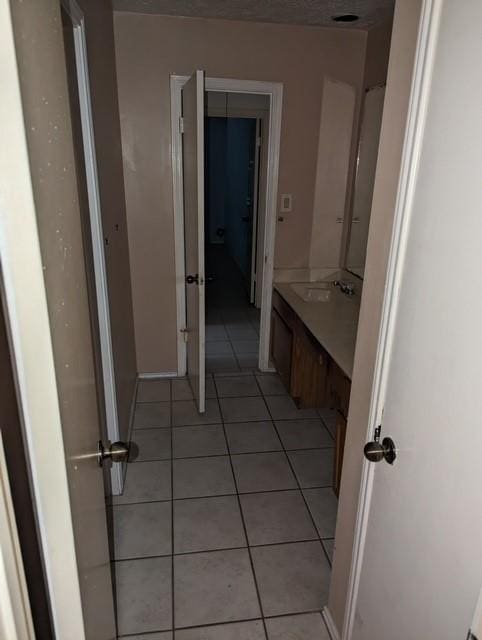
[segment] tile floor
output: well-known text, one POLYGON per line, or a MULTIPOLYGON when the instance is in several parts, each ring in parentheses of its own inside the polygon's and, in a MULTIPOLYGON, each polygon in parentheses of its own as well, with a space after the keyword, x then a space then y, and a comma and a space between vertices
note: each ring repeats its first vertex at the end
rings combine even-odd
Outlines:
POLYGON ((333 415, 327 411, 299 411, 286 394, 277 376, 244 372, 235 374, 218 373, 208 376, 209 401, 205 416, 198 414, 186 379, 140 381, 132 440, 139 446, 139 458, 128 465, 124 495, 113 498, 117 608, 119 637, 142 640, 328 640, 320 612, 327 600, 337 503, 330 486, 333 460, 333 415))
POLYGON ((256 370, 258 363, 259 341, 260 311, 249 304, 245 285, 239 270, 222 245, 210 245, 206 249, 207 267, 206 271, 208 279, 206 290, 206 372, 235 372, 256 370))

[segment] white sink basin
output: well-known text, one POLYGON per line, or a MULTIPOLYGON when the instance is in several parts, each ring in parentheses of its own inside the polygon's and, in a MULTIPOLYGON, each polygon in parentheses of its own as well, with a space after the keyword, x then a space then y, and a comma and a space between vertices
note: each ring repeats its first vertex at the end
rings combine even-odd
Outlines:
POLYGON ((294 283, 290 285, 293 291, 305 302, 330 302, 332 291, 332 287, 331 283, 294 283))

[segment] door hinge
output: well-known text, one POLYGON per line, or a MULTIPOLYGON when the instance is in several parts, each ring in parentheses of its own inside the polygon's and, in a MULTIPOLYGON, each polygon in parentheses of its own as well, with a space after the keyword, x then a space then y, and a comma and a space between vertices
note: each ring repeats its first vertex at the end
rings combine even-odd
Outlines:
POLYGON ((257 147, 261 147, 262 143, 262 138, 261 136, 256 139, 256 145, 257 147))
POLYGON ((183 339, 186 344, 189 340, 189 330, 186 328, 180 330, 183 335, 183 339))
POLYGON ((179 131, 182 135, 184 132, 184 118, 181 116, 180 115, 179 122, 179 131))
POLYGON ((374 440, 375 442, 379 442, 380 440, 382 426, 380 425, 376 427, 374 433, 374 440))

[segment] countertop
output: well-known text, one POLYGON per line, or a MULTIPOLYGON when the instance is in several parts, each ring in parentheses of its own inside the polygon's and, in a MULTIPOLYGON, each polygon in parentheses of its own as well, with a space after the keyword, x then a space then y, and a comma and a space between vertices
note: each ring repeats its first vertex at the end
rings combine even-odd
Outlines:
MULTIPOLYGON (((305 302, 293 290, 290 283, 274 283, 274 288, 290 306, 299 317, 317 341, 321 344, 350 380, 352 379, 354 358, 360 305, 360 293, 356 292, 355 296, 348 296, 340 292, 338 288, 331 288, 331 299, 327 302, 305 302)), ((316 283, 302 283, 307 285, 316 283)))

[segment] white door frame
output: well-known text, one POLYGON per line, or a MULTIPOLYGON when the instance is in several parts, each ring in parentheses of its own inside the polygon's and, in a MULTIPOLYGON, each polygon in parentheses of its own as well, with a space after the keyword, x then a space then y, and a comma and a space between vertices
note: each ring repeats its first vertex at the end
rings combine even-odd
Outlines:
POLYGON ((85 637, 79 581, 62 431, 62 427, 46 294, 25 128, 10 6, 9 2, 0 2, 0 57, 2 73, 2 99, 0 103, 0 119, 2 131, 2 144, 0 150, 0 256, 2 295, 16 380, 22 424, 25 438, 41 546, 55 633, 57 638, 77 638, 81 640, 85 637))
MULTIPOLYGON (((258 365, 261 371, 269 370, 270 315, 271 309, 277 202, 283 87, 281 83, 205 77, 205 91, 269 95, 270 101, 270 113, 269 118, 266 208, 264 239, 264 262, 262 290, 259 359, 258 365)), ((181 107, 181 90, 189 76, 171 75, 171 120, 174 218, 176 283, 178 375, 185 376, 187 365, 184 337, 186 325, 185 314, 185 282, 182 156, 182 138, 180 129, 181 107)))
POLYGON ((261 118, 257 117, 256 120, 255 143, 254 178, 252 212, 253 210, 252 221, 251 263, 250 278, 250 300, 251 304, 255 304, 255 283, 257 274, 258 258, 257 244, 258 234, 259 182, 261 147, 261 118))
POLYGON ((15 640, 35 640, 35 636, 20 544, 12 499, 1 430, 0 431, 0 637, 15 640))
MULTIPOLYGON (((86 174, 95 281, 96 296, 98 316, 107 431, 108 439, 113 442, 119 440, 119 430, 114 366, 111 333, 107 278, 105 260, 99 183, 98 177, 88 64, 84 14, 75 0, 61 0, 61 4, 72 20, 77 73, 84 154, 86 174)), ((115 496, 122 493, 124 479, 123 465, 115 464, 110 468, 112 492, 115 496)))
MULTIPOLYGON (((403 269, 415 188, 432 76, 432 72, 441 6, 440 0, 423 0, 408 113, 398 190, 395 208, 394 220, 380 330, 367 432, 367 440, 372 440, 376 426, 382 423, 382 419, 398 306, 400 285, 403 269)), ((373 488, 374 472, 374 465, 365 460, 363 464, 350 574, 341 640, 351 640, 356 609, 373 488)), ((324 614, 326 619, 331 620, 330 612, 325 609, 324 614)))

